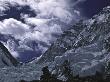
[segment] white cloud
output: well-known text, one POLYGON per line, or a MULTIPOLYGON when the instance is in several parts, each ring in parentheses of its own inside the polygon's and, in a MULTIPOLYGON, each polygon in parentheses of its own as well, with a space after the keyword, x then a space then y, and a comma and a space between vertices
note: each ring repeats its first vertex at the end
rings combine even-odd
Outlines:
POLYGON ((6 1, 10 3, 12 5, 18 5, 16 4, 23 5, 28 5, 33 9, 31 10, 35 10, 38 15, 38 17, 47 17, 47 18, 55 16, 59 18, 60 20, 64 22, 72 20, 72 15, 70 11, 68 10, 70 9, 68 3, 67 5, 68 1, 66 0, 18 0, 20 1, 16 0, 17 1, 13 0, 0 0, 1 2, 0 6, 1 10, 7 10, 5 9, 9 8, 7 3, 6 5, 6 1))
MULTIPOLYGON (((32 24, 36 22, 34 21, 39 21, 36 23, 38 25, 33 29, 31 31, 30 26, 27 25, 22 23, 21 22, 16 20, 17 19, 9 18, 11 19, 6 19, 2 22, 0 22, 0 33, 4 34, 9 35, 9 34, 16 39, 19 39, 22 44, 19 44, 18 48, 23 48, 27 50, 27 47, 29 50, 29 47, 25 44, 26 40, 27 42, 32 40, 34 41, 43 42, 47 44, 48 45, 50 45, 50 42, 54 39, 56 38, 51 35, 54 34, 60 34, 62 33, 61 26, 56 24, 53 24, 50 26, 43 21, 44 20, 46 19, 40 19, 42 20, 38 19, 38 20, 36 19, 33 21, 29 20, 31 21, 28 23, 32 23, 32 24)), ((17 45, 16 47, 15 45, 16 43, 12 41, 8 40, 6 44, 6 45, 13 55, 14 57, 18 57, 19 55, 16 50, 17 45)), ((45 47, 44 49, 46 50, 45 47)), ((41 46, 43 46, 42 44, 41 46)))
POLYGON ((79 11, 78 10, 74 10, 74 13, 80 16, 81 15, 79 11))
POLYGON ((50 17, 55 16, 60 19, 60 20, 64 22, 69 21, 70 21, 71 18, 72 20, 72 15, 69 11, 68 8, 69 8, 66 3, 68 1, 64 0, 44 0, 42 1, 38 4, 38 8, 40 12, 41 13, 37 15, 42 16, 46 16, 50 17))
MULTIPOLYGON (((80 3, 82 3, 88 0, 72 0, 75 2, 71 4, 73 5, 71 6, 76 6, 80 3)), ((71 0, 70 1, 71 3, 71 0)))
MULTIPOLYGON (((0 0, 0 10, 3 11, 10 8, 9 7, 7 3, 6 5, 6 1, 10 3, 12 5, 18 5, 16 4, 23 5, 27 5, 31 7, 31 9, 35 11, 37 15, 36 17, 32 17, 30 18, 28 14, 22 14, 21 12, 21 18, 23 18, 24 19, 26 23, 25 24, 20 21, 17 20, 12 18, 6 19, 0 22, 0 33, 8 35, 9 34, 15 38, 15 39, 19 39, 19 46, 11 45, 8 40, 6 44, 14 56, 14 57, 18 57, 19 55, 19 53, 17 53, 19 49, 17 48, 23 48, 27 50, 29 49, 33 49, 29 46, 28 46, 26 42, 32 41, 36 41, 39 45, 41 50, 44 52, 47 48, 48 47, 43 47, 44 45, 39 42, 42 42, 48 45, 52 44, 50 43, 56 40, 56 36, 54 35, 58 35, 62 33, 63 31, 62 27, 63 29, 64 24, 66 25, 70 24, 72 20, 76 21, 77 17, 76 16, 80 17, 80 12, 76 11, 73 12, 68 4, 68 1, 66 0, 0 0), (31 26, 32 25, 35 27, 31 28, 31 26), (14 48, 11 48, 12 47, 14 48)), ((15 42, 14 44, 16 44, 15 42)))
POLYGON ((28 24, 37 25, 35 26, 40 26, 47 23, 50 19, 44 19, 40 18, 42 19, 38 18, 25 18, 26 23, 28 24))
POLYGON ((9 18, 11 19, 6 19, 2 22, 0 22, 0 32, 3 34, 10 34, 16 37, 17 39, 17 37, 21 37, 23 35, 29 30, 29 26, 20 22, 20 21, 15 20, 17 19, 9 18))

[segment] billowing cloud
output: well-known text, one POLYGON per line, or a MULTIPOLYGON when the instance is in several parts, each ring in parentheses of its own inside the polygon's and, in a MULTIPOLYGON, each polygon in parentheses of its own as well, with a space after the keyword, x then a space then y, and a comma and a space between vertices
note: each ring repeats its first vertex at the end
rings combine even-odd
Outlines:
POLYGON ((28 31, 29 27, 28 25, 24 24, 19 21, 15 20, 17 19, 9 18, 11 19, 6 19, 2 22, 0 22, 0 33, 5 34, 10 34, 17 37, 21 37, 23 35, 28 31))
MULTIPOLYGON (((0 33, 5 35, 9 35, 14 38, 10 38, 10 36, 7 40, 7 42, 4 42, 4 43, 10 51, 14 57, 19 57, 19 56, 24 58, 24 57, 28 59, 22 59, 20 60, 24 60, 22 61, 27 60, 31 58, 30 55, 34 55, 31 57, 35 57, 39 56, 46 51, 51 44, 52 43, 54 42, 59 35, 61 35, 64 29, 64 25, 65 26, 69 26, 73 20, 75 23, 80 16, 80 12, 77 10, 76 10, 70 6, 68 4, 67 0, 18 0, 0 0, 0 16, 4 15, 5 17, 6 13, 3 11, 10 10, 10 6, 16 7, 20 7, 16 9, 20 10, 23 6, 28 5, 29 6, 31 10, 35 12, 36 16, 32 17, 33 15, 30 18, 30 14, 32 13, 29 13, 21 11, 20 18, 24 20, 24 22, 21 21, 15 18, 14 17, 5 19, 1 21, 0 22, 0 33), (74 9, 73 11, 71 10, 74 9), (23 55, 25 56, 20 56, 23 55), (28 53, 26 53, 27 51, 28 53), (28 54, 28 56, 26 55, 28 54)), ((15 11, 11 12, 14 13, 14 12, 15 11)), ((68 27, 66 27, 67 30, 68 27)), ((2 36, 0 36, 0 37, 4 37, 2 36)), ((2 39, 1 41, 3 41, 2 39)))

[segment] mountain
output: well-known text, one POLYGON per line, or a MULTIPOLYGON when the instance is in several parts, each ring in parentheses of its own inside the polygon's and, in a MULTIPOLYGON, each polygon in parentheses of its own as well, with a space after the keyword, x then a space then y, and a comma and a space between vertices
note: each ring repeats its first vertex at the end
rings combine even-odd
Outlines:
MULTIPOLYGON (((54 74, 56 71, 57 69, 58 75, 58 79, 63 79, 65 78, 61 77, 62 71, 62 65, 66 59, 67 60, 70 62, 70 67, 73 73, 73 75, 75 75, 79 74, 79 76, 88 76, 95 75, 96 71, 100 72, 98 73, 102 73, 105 71, 106 63, 109 62, 110 58, 110 7, 108 6, 109 7, 105 7, 101 12, 90 19, 85 21, 81 21, 73 26, 62 34, 51 46, 41 57, 34 60, 19 67, 12 67, 0 68, 0 74, 3 74, 1 75, 0 76, 0 81, 3 82, 18 82, 22 79, 28 81, 39 79, 42 73, 42 71, 41 71, 43 67, 48 66, 50 71, 54 74)), ((5 55, 2 56, 4 56, 8 59, 5 55)), ((10 60, 9 58, 10 62, 13 62, 10 60)), ((3 49, 2 46, 1 48, 3 49)), ((4 54, 6 54, 5 52, 4 54)))
POLYGON ((85 76, 92 75, 96 73, 96 71, 102 72, 104 71, 105 63, 110 60, 110 25, 110 8, 109 6, 105 8, 101 11, 101 12, 90 19, 85 21, 81 21, 63 33, 61 37, 55 42, 52 45, 42 56, 38 61, 38 63, 54 62, 55 65, 60 65, 66 60, 68 60, 71 64, 71 69, 73 70, 74 74, 80 74, 80 76, 85 76))
POLYGON ((6 66, 17 66, 19 62, 13 57, 5 46, 0 42, 0 68, 2 68, 6 66))

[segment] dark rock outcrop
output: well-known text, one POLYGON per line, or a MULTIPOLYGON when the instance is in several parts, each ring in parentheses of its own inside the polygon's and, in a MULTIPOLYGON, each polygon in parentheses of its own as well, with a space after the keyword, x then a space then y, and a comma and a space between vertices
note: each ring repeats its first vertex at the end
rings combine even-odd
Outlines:
POLYGON ((5 46, 0 42, 0 67, 9 66, 17 66, 19 62, 13 57, 5 46))

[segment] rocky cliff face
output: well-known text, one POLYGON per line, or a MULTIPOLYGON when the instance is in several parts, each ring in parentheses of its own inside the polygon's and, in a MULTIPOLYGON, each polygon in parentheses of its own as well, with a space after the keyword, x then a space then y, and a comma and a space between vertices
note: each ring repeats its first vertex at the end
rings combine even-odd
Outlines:
POLYGON ((6 47, 0 42, 0 68, 4 67, 5 66, 17 66, 18 65, 18 61, 11 55, 6 47))
POLYGON ((81 76, 84 75, 88 75, 92 74, 92 75, 97 71, 98 71, 102 72, 104 69, 104 64, 108 61, 110 60, 110 25, 110 7, 105 7, 99 14, 94 16, 94 17, 89 20, 85 21, 81 21, 75 25, 70 29, 67 31, 65 31, 63 35, 48 49, 46 53, 42 55, 43 56, 39 59, 38 63, 49 62, 54 62, 55 64, 59 64, 59 65, 66 60, 69 60, 71 62, 71 66, 73 70, 74 72, 75 70, 75 74, 80 74, 81 76))

